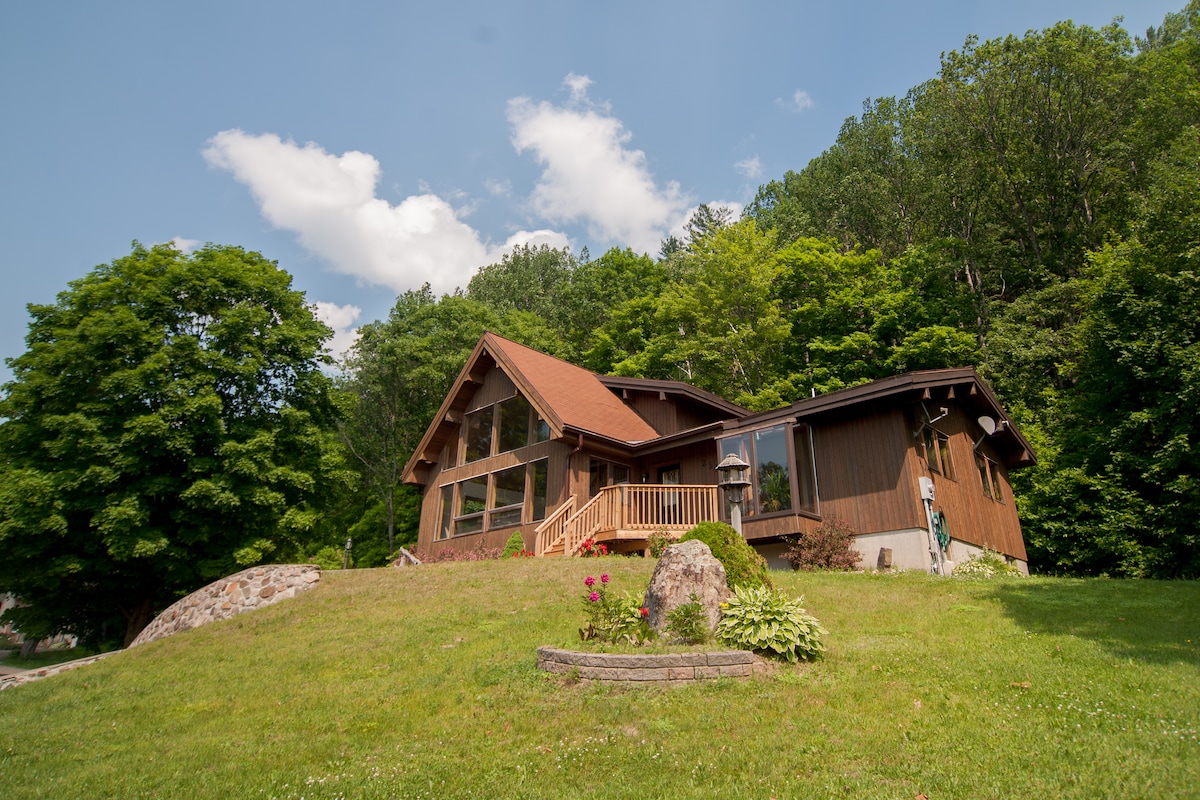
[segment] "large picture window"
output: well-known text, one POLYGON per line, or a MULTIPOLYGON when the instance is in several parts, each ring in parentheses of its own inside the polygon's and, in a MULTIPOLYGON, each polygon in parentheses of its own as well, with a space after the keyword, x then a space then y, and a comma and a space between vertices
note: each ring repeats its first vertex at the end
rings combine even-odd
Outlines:
POLYGON ((440 524, 435 536, 439 540, 462 534, 478 533, 487 530, 543 520, 546 516, 548 473, 548 458, 535 461, 464 480, 441 487, 441 501, 440 524))
POLYGON ((464 425, 465 435, 465 450, 464 463, 476 461, 491 455, 494 407, 490 406, 471 413, 466 416, 464 425))
POLYGON ((531 407, 524 397, 518 395, 496 405, 499 416, 498 427, 499 432, 497 453, 506 452, 526 446, 530 440, 530 417, 531 407))
POLYGON ((818 497, 811 429, 806 425, 795 425, 793 429, 793 451, 795 455, 796 477, 798 492, 795 505, 798 510, 814 515, 819 513, 818 497))
POLYGON ((493 477, 494 489, 492 510, 489 520, 489 528, 501 527, 520 524, 524 505, 527 470, 525 464, 494 473, 493 477))
POLYGON ((751 499, 747 509, 747 515, 796 511, 817 514, 818 506, 814 465, 809 431, 806 425, 791 426, 784 424, 727 437, 720 440, 720 459, 732 453, 752 465, 751 499))
MULTIPOLYGON (((463 463, 470 463, 490 456, 513 451, 531 444, 547 441, 551 435, 549 425, 535 413, 526 399, 519 394, 508 399, 466 414, 463 426, 463 463)), ((452 454, 448 459, 452 467, 454 461, 452 454)))
POLYGON ((483 513, 487 506, 487 498, 488 476, 485 475, 463 481, 458 484, 459 498, 459 506, 455 521, 455 534, 478 532, 483 529, 483 513))

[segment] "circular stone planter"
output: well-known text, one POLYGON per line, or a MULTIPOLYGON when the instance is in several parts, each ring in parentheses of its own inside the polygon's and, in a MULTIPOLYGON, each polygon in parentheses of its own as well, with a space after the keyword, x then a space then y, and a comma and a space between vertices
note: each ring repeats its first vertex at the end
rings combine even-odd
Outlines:
POLYGON ((577 675, 580 679, 613 682, 681 684, 724 677, 747 678, 766 670, 760 657, 748 651, 691 652, 643 655, 632 655, 580 652, 544 646, 538 649, 537 665, 539 669, 553 673, 577 675))

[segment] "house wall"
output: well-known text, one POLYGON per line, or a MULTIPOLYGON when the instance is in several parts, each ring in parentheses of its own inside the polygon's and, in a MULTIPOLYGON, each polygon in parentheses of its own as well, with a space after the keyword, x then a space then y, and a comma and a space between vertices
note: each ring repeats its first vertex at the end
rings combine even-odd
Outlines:
MULTIPOLYGON (((1027 558, 1006 469, 1000 465, 1002 503, 986 496, 975 462, 974 443, 981 433, 976 422, 951 401, 945 402, 950 414, 932 426, 947 437, 953 476, 929 469, 921 437, 912 435, 921 429, 924 418, 921 408, 882 410, 853 418, 811 420, 820 512, 818 519, 791 513, 745 517, 742 528, 748 541, 762 545, 778 537, 815 529, 826 519, 837 518, 852 526, 871 553, 860 547, 866 568, 873 567, 880 547, 892 547, 894 563, 899 566, 900 553, 915 548, 913 557, 904 556, 904 568, 928 568, 928 553, 924 539, 918 536, 913 545, 907 531, 926 531, 927 519, 919 491, 919 477, 931 477, 935 487, 934 511, 943 511, 952 538, 979 547, 986 545, 1024 563, 1027 558)), ((980 444, 980 451, 1000 461, 986 440, 980 444)))
MULTIPOLYGON (((573 447, 563 442, 546 441, 449 468, 443 468, 442 464, 459 460, 448 458, 448 450, 443 450, 441 462, 430 471, 430 483, 424 488, 417 548, 422 552, 434 553, 447 548, 464 551, 485 547, 504 547, 514 530, 521 530, 527 551, 533 549, 536 528, 541 520, 518 525, 488 529, 486 514, 484 531, 457 535, 441 540, 434 539, 440 527, 443 486, 543 458, 547 458, 547 515, 551 514, 568 496, 563 489, 573 482, 573 447)), ((501 369, 492 368, 467 404, 465 410, 470 412, 512 397, 516 394, 516 386, 501 369)), ((461 425, 457 437, 452 438, 448 446, 460 451, 461 425)), ((584 468, 584 486, 586 491, 586 462, 584 468)))
POLYGON ((956 404, 946 403, 950 415, 934 424, 937 429, 947 434, 955 473, 952 479, 929 470, 919 446, 915 444, 913 448, 921 474, 932 477, 935 488, 934 511, 942 511, 946 517, 949 533, 952 538, 979 548, 986 546, 1024 562, 1027 558, 1019 520, 1007 473, 999 456, 985 437, 978 450, 998 463, 1001 481, 1000 500, 990 499, 984 492, 981 478, 975 463, 975 444, 983 435, 976 422, 956 404))

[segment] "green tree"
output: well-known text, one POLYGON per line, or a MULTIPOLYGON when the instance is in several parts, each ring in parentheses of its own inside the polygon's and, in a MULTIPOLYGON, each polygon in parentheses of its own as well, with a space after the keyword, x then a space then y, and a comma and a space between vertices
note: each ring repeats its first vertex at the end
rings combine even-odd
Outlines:
POLYGON ((457 296, 445 296, 439 301, 426 283, 421 289, 407 291, 398 298, 387 319, 364 325, 343 366, 341 385, 349 405, 340 429, 344 441, 360 468, 364 483, 383 505, 388 557, 394 553, 396 496, 400 489, 400 474, 482 332, 497 325, 496 315, 480 303, 457 296))
POLYGON ((715 230, 692 243, 687 250, 675 255, 678 276, 658 298, 645 347, 613 365, 617 373, 647 377, 678 379, 728 397, 750 394, 778 377, 778 366, 789 329, 783 316, 776 286, 781 271, 772 237, 759 231, 753 220, 746 220, 715 230))
POLYGON ((270 558, 289 558, 302 549, 334 487, 341 466, 326 434, 334 420, 329 381, 319 369, 323 342, 330 334, 274 262, 240 248, 209 245, 188 256, 167 246, 143 247, 135 242, 132 253, 73 281, 53 305, 32 305, 26 353, 8 362, 14 374, 0 403, 0 446, 6 475, 0 495, 0 584, 27 603, 11 616, 35 636, 69 629, 89 641, 116 638, 128 644, 159 608, 214 579, 270 558))
POLYGON ((1040 553, 1055 570, 1151 577, 1200 577, 1200 539, 1195 522, 1200 513, 1200 275, 1200 215, 1194 200, 1200 193, 1200 128, 1191 128, 1151 170, 1150 188, 1130 242, 1111 242, 1093 256, 1084 295, 1078 380, 1064 413, 1062 447, 1053 466, 1075 477, 1066 503, 1041 490, 1033 507, 1040 553), (1092 510, 1081 520, 1080 507, 1092 510))
POLYGON ((467 297, 489 307, 498 314, 519 311, 532 313, 556 330, 564 331, 569 325, 563 296, 577 262, 568 248, 557 249, 544 245, 538 247, 523 244, 501 258, 501 262, 481 267, 468 283, 467 297))

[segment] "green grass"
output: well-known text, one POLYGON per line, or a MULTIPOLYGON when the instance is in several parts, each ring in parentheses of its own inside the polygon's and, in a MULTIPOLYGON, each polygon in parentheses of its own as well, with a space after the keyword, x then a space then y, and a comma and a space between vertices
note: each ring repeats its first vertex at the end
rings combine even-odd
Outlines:
POLYGON ((533 667, 537 645, 573 645, 584 575, 608 571, 616 591, 642 589, 653 563, 615 558, 602 561, 525 559, 327 574, 320 588, 290 601, 116 655, 100 663, 0 693, 0 798, 147 798, 436 798, 865 797, 869 798, 1168 797, 1200 797, 1200 584, 1096 580, 955 581, 916 574, 775 574, 776 584, 804 602, 830 632, 827 657, 748 682, 723 681, 675 689, 565 684, 533 667))
POLYGON ((69 648, 58 648, 39 651, 26 658, 20 657, 20 646, 18 645, 9 651, 7 656, 0 659, 0 663, 7 667, 23 670, 32 670, 95 655, 95 651, 83 647, 69 648))

